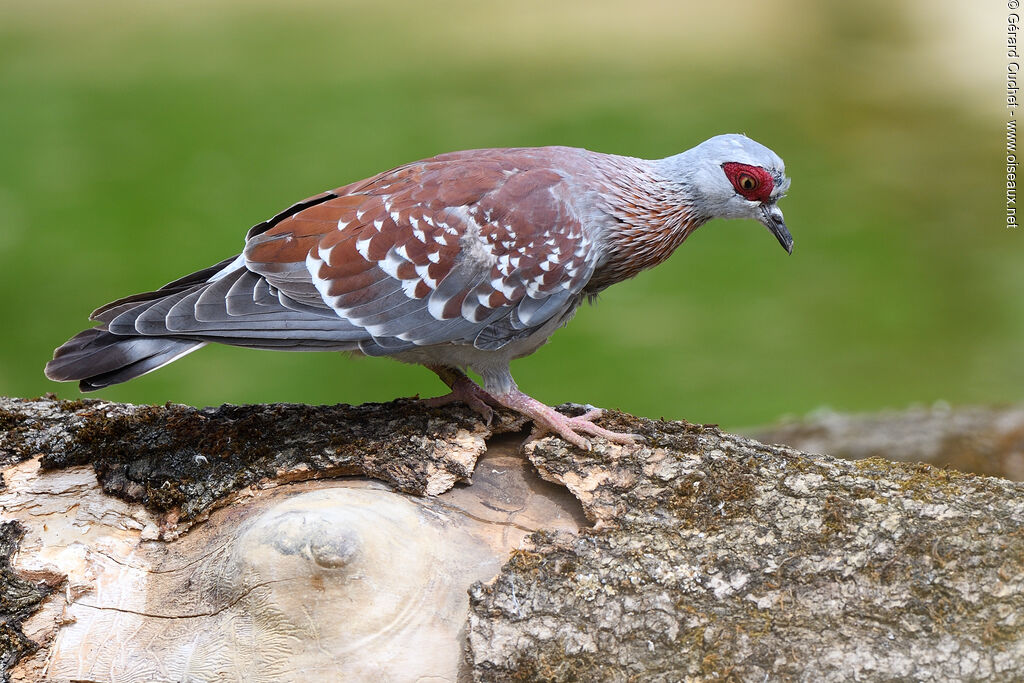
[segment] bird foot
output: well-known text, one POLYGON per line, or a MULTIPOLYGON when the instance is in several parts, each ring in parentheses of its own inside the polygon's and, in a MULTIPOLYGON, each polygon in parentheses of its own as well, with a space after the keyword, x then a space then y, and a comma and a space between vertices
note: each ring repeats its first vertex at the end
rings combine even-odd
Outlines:
POLYGON ((531 418, 535 425, 529 439, 530 441, 540 438, 548 433, 553 433, 583 450, 591 450, 592 444, 584 435, 598 437, 614 443, 627 444, 635 444, 645 440, 641 435, 615 432, 596 425, 593 421, 603 414, 605 410, 593 408, 582 415, 574 417, 565 416, 548 406, 517 390, 510 393, 493 397, 506 406, 531 418))
POLYGON ((492 407, 501 405, 498 401, 467 376, 463 375, 453 380, 451 387, 452 391, 448 394, 423 400, 424 404, 430 407, 438 407, 461 401, 483 417, 488 427, 492 424, 494 413, 492 407))

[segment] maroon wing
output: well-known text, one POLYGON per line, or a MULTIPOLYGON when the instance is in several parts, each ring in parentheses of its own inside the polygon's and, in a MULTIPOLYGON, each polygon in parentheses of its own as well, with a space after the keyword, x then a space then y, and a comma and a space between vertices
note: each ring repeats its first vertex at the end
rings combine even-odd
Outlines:
POLYGON ((363 351, 376 356, 443 342, 472 343, 481 348, 498 348, 573 310, 598 258, 591 238, 581 220, 564 174, 558 170, 551 150, 480 150, 446 155, 408 165, 327 194, 332 195, 264 229, 251 230, 244 253, 246 267, 290 300, 312 308, 328 306, 349 325, 364 329, 369 337, 359 343, 363 351))

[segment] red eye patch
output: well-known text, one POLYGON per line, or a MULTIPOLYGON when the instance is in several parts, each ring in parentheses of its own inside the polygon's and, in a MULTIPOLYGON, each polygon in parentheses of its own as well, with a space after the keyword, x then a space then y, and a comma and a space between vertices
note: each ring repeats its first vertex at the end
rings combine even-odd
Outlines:
POLYGON ((721 165, 724 172, 737 192, 748 200, 762 202, 768 200, 774 187, 774 182, 770 173, 761 167, 734 162, 727 162, 721 165))

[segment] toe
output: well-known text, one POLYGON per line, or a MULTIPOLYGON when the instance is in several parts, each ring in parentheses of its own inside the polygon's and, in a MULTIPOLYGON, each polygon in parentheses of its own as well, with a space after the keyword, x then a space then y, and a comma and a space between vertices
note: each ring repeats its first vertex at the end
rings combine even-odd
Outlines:
POLYGON ((571 419, 572 428, 606 440, 615 443, 628 445, 643 442, 645 438, 640 435, 636 434, 617 432, 606 429, 595 424, 588 419, 583 419, 587 416, 580 417, 571 419))
POLYGON ((482 401, 476 401, 471 407, 484 418, 486 426, 490 427, 492 423, 494 415, 494 411, 492 408, 482 401))
POLYGON ((554 434, 569 443, 583 450, 588 451, 592 450, 592 445, 589 440, 569 427, 564 425, 547 424, 543 425, 535 422, 535 426, 526 442, 531 442, 542 438, 550 434, 554 434))

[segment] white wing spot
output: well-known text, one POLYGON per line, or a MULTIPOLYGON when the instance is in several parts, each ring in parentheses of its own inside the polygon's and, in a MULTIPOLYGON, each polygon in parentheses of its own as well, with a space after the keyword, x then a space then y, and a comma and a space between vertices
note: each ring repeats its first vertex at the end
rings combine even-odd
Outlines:
POLYGON ((405 262, 400 256, 396 248, 392 247, 388 252, 385 258, 382 262, 378 262, 378 265, 382 270, 395 279, 399 279, 397 273, 398 267, 405 262))
POLYGON ((505 297, 511 299, 512 295, 515 291, 515 286, 509 284, 505 281, 501 279, 495 278, 490 281, 490 284, 494 290, 501 292, 505 297))
POLYGON ((436 295, 438 294, 434 291, 428 301, 428 311, 434 319, 441 321, 446 319, 443 316, 443 310, 448 301, 448 300, 436 295))
POLYGON ((358 253, 367 261, 371 261, 368 252, 371 238, 364 238, 357 240, 355 246, 358 253))
MULTIPOLYGON (((319 255, 319 259, 324 262, 330 262, 330 255, 333 250, 338 244, 335 244, 325 249, 318 247, 317 250, 319 255)), ((312 253, 312 250, 309 252, 312 253)))
POLYGON ((409 216, 409 223, 413 233, 416 239, 421 242, 426 242, 426 235, 424 231, 419 227, 419 221, 413 216, 409 216))
POLYGON ((428 271, 429 265, 418 265, 414 267, 417 274, 430 289, 436 289, 438 282, 429 276, 428 271))
POLYGON ((415 299, 415 291, 419 283, 417 279, 404 280, 402 286, 403 291, 407 297, 411 299, 415 299))
POLYGON ((319 276, 320 269, 324 262, 315 256, 312 248, 307 254, 305 261, 305 265, 310 274, 312 282, 319 293, 323 301, 329 305, 334 310, 339 317, 345 318, 342 310, 337 308, 336 303, 337 299, 328 295, 328 290, 330 286, 330 282, 324 279, 319 276))

